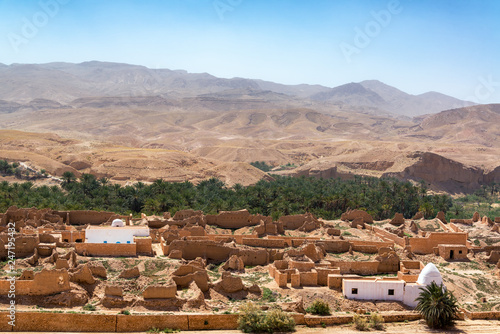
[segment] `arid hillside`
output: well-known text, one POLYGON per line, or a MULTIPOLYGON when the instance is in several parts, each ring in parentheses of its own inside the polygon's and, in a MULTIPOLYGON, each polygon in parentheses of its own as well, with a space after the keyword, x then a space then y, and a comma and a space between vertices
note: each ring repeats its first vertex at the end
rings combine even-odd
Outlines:
POLYGON ((182 71, 158 70, 124 64, 91 62, 79 64, 10 65, 0 68, 0 82, 8 83, 0 87, 0 159, 24 162, 57 176, 68 170, 74 173, 93 173, 118 182, 151 181, 158 178, 173 181, 191 180, 195 182, 214 176, 230 183, 250 184, 269 176, 248 164, 255 161, 263 161, 276 168, 272 173, 292 175, 316 175, 324 177, 351 177, 355 174, 377 176, 390 176, 418 181, 425 180, 436 190, 468 193, 484 183, 499 180, 499 105, 480 105, 451 109, 468 103, 434 92, 413 96, 374 80, 348 84, 334 88, 304 85, 290 86, 250 79, 220 79, 207 74, 193 74, 182 71), (421 115, 412 119, 406 115, 421 115))

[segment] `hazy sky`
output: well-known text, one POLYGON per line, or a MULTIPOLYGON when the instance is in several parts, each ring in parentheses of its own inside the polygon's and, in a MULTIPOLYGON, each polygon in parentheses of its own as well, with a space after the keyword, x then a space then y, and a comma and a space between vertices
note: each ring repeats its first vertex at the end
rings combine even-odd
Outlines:
POLYGON ((377 79, 412 94, 436 91, 481 103, 500 102, 500 1, 422 0, 379 1, 315 0, 164 0, 149 1, 112 0, 0 0, 0 62, 6 64, 16 63, 79 62, 94 60, 139 64, 152 68, 184 69, 190 72, 206 72, 221 77, 257 78, 287 84, 319 84, 331 87, 369 79, 377 79))

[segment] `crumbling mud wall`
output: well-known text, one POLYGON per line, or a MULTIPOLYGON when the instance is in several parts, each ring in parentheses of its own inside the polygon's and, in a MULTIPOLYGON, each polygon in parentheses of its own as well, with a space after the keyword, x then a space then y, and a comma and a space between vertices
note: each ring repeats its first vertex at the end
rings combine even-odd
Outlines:
POLYGON ((85 224, 94 225, 99 225, 103 223, 108 221, 111 217, 115 215, 115 213, 111 212, 83 210, 74 210, 70 211, 54 211, 54 214, 56 214, 63 218, 66 224, 77 225, 87 225, 85 224))
POLYGON ((208 260, 221 261, 219 262, 227 261, 233 254, 241 257, 245 265, 265 265, 269 263, 270 255, 265 249, 253 249, 249 247, 244 248, 240 247, 233 247, 233 246, 206 240, 201 241, 179 240, 174 240, 166 247, 164 247, 164 251, 168 251, 164 254, 171 254, 171 252, 180 252, 180 256, 184 259, 188 260, 192 260, 200 257, 208 260))
POLYGON ((427 237, 409 238, 409 243, 412 252, 419 254, 430 254, 434 252, 434 248, 440 244, 455 245, 466 245, 467 239, 467 233, 461 233, 439 232, 431 232, 427 237))
MULTIPOLYGON (((14 251, 16 258, 20 258, 29 256, 33 255, 35 250, 40 242, 39 236, 36 234, 28 235, 16 234, 14 238, 15 238, 15 247, 14 251)), ((0 233, 0 259, 5 259, 8 254, 6 246, 8 245, 8 234, 4 233, 0 233)))
POLYGON ((405 238, 402 238, 384 229, 374 226, 370 226, 370 228, 374 231, 376 235, 384 239, 388 239, 395 243, 396 244, 402 247, 406 247, 406 243, 405 238))
MULTIPOLYGON (((15 287, 16 295, 27 295, 36 296, 49 295, 70 290, 70 282, 68 273, 66 269, 56 269, 52 270, 44 269, 40 272, 34 274, 33 279, 29 280, 16 280, 15 287)), ((9 293, 10 281, 4 280, 0 280, 0 295, 6 295, 9 293)))
POLYGON ((222 211, 217 215, 207 215, 207 224, 211 225, 215 225, 222 228, 234 229, 238 229, 243 227, 250 226, 258 225, 261 220, 254 219, 252 215, 248 212, 245 208, 244 210, 234 211, 222 211))

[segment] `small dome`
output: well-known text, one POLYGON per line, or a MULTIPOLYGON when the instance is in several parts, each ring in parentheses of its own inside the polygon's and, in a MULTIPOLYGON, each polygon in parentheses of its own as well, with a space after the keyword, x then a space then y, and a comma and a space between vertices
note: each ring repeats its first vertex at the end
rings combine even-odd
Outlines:
POLYGON ((114 219, 112 222, 111 226, 114 227, 122 227, 124 226, 124 222, 120 219, 114 219))
POLYGON ((428 263, 422 270, 418 277, 417 282, 419 284, 428 286, 427 285, 431 284, 432 281, 439 285, 443 283, 442 277, 439 271, 436 266, 432 263, 428 263))

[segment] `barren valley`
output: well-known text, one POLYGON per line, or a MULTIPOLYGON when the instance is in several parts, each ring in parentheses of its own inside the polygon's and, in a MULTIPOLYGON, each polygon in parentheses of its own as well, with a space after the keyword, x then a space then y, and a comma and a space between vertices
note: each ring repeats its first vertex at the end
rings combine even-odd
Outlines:
POLYGON ((37 170, 43 169, 56 177, 69 170, 76 175, 91 173, 120 183, 151 182, 159 178, 169 181, 199 181, 215 176, 230 185, 239 184, 248 185, 271 176, 248 164, 261 160, 274 167, 276 174, 350 178, 354 175, 389 176, 417 181, 425 180, 433 190, 454 193, 472 192, 481 185, 500 181, 499 141, 500 105, 475 105, 436 93, 410 95, 377 81, 366 81, 333 88, 306 85, 288 86, 263 81, 237 78, 223 79, 204 74, 193 74, 182 71, 154 70, 139 66, 110 63, 89 62, 80 64, 57 63, 38 65, 13 65, 0 68, 0 80, 5 83, 0 91, 0 159, 23 162, 37 170))

